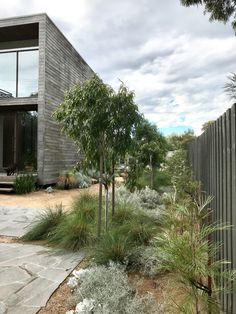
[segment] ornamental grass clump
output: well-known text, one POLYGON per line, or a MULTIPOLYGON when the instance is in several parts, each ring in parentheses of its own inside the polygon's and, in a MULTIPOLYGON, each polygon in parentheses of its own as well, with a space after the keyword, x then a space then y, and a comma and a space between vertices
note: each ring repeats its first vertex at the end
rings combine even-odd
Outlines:
POLYGON ((123 264, 127 264, 129 257, 131 251, 133 247, 133 243, 131 241, 130 237, 126 235, 121 233, 119 229, 114 229, 104 234, 96 245, 94 249, 94 259, 95 263, 105 265, 109 265, 110 261, 117 262, 123 264))
POLYGON ((65 212, 64 214, 62 205, 60 205, 53 208, 49 208, 38 215, 35 220, 31 225, 29 231, 22 237, 23 241, 29 241, 46 240, 48 239, 55 228, 62 222, 65 217, 65 212))
POLYGON ((88 222, 94 222, 96 215, 97 205, 98 199, 97 197, 86 193, 75 199, 72 205, 72 214, 74 214, 80 216, 81 216, 81 218, 88 222))
POLYGON ((23 174, 17 176, 14 183, 14 189, 17 195, 18 194, 24 194, 29 193, 35 191, 37 178, 34 175, 30 174, 23 174))
POLYGON ((96 197, 91 196, 87 194, 85 194, 75 200, 72 206, 72 210, 66 217, 54 230, 49 239, 49 242, 65 249, 74 250, 74 251, 79 249, 90 244, 90 243, 94 238, 95 229, 94 224, 95 219, 96 203, 96 197))
POLYGON ((213 243, 213 234, 217 231, 225 230, 228 226, 209 222, 209 218, 211 217, 211 213, 208 209, 209 204, 213 199, 210 197, 199 197, 196 201, 188 202, 179 206, 175 203, 167 209, 166 218, 169 214, 169 223, 155 239, 156 249, 156 255, 160 262, 159 270, 172 272, 173 276, 178 291, 182 291, 185 295, 179 303, 174 302, 180 313, 205 313, 218 314, 220 311, 220 304, 218 300, 219 291, 227 292, 226 285, 223 287, 217 286, 218 279, 224 277, 224 282, 228 281, 227 286, 231 285, 235 277, 235 272, 220 272, 228 262, 216 259, 220 248, 218 243, 213 243))
POLYGON ((110 263, 107 267, 103 266, 94 266, 88 269, 88 271, 77 278, 78 286, 74 289, 74 301, 76 308, 72 313, 75 314, 79 313, 108 314, 112 313, 117 314, 130 314, 139 313, 146 314, 163 313, 158 305, 150 295, 141 296, 130 286, 127 274, 124 267, 118 264, 110 263), (77 311, 77 309, 81 309, 83 306, 87 306, 87 311, 77 311))
POLYGON ((89 223, 84 219, 83 220, 79 215, 68 215, 63 223, 60 223, 54 230, 49 239, 49 243, 50 243, 62 248, 75 251, 80 249, 82 247, 88 245, 93 237, 92 229, 89 223))

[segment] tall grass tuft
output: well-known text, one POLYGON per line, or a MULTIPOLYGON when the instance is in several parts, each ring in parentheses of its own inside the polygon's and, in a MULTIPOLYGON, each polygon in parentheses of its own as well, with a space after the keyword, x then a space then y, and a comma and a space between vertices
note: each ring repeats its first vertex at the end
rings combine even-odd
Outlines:
POLYGON ((127 235, 123 235, 119 230, 113 230, 111 231, 106 233, 99 241, 94 249, 94 259, 97 264, 99 264, 108 265, 110 261, 118 262, 119 263, 124 264, 127 262, 128 258, 129 255, 133 245, 132 244, 129 237, 127 235))
POLYGON ((65 218, 65 214, 64 214, 62 205, 60 205, 55 207, 55 209, 49 208, 43 212, 38 215, 35 220, 30 227, 30 229, 22 238, 23 241, 31 241, 44 240, 48 238, 55 227, 59 225, 63 220, 65 218))
POLYGON ((55 228, 49 239, 49 243, 53 244, 62 248, 75 251, 80 249, 82 247, 88 245, 92 238, 92 229, 90 225, 86 220, 81 218, 81 216, 75 214, 71 214, 66 217, 66 219, 55 228))
POLYGON ((83 219, 88 222, 94 222, 96 216, 97 206, 98 201, 97 196, 94 196, 90 194, 84 194, 79 197, 75 199, 72 205, 72 214, 75 214, 81 217, 81 219, 83 219))

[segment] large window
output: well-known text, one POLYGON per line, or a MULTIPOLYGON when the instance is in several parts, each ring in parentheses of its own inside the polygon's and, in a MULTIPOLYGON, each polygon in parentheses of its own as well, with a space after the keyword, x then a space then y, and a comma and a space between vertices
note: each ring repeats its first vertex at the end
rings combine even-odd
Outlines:
POLYGON ((29 97, 36 96, 38 92, 38 49, 28 49, 30 50, 8 51, 0 52, 0 97, 29 97))

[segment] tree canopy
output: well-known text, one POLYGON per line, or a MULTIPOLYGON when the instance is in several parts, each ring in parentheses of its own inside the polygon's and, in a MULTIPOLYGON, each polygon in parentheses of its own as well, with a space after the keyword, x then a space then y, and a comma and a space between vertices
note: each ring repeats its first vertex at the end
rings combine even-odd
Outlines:
POLYGON ((200 5, 204 6, 204 14, 208 13, 211 15, 210 16, 209 20, 212 21, 216 20, 221 22, 226 23, 232 18, 233 19, 232 24, 232 26, 236 34, 236 0, 219 0, 215 1, 211 0, 180 0, 182 4, 183 5, 188 7, 194 5, 200 5))
POLYGON ((193 130, 189 129, 189 130, 184 132, 184 133, 179 135, 175 134, 169 136, 168 140, 171 150, 177 150, 182 149, 186 150, 188 146, 189 143, 193 141, 196 137, 193 130))
POLYGON ((141 162, 146 166, 151 163, 153 167, 159 166, 163 161, 165 157, 167 150, 167 142, 165 138, 158 129, 157 126, 151 123, 147 119, 143 119, 141 123, 137 126, 135 135, 134 139, 136 143, 136 154, 140 162, 141 162), (151 157, 151 162, 150 160, 151 157))
POLYGON ((233 99, 236 100, 236 73, 231 73, 228 77, 228 81, 225 85, 225 90, 228 95, 233 99))

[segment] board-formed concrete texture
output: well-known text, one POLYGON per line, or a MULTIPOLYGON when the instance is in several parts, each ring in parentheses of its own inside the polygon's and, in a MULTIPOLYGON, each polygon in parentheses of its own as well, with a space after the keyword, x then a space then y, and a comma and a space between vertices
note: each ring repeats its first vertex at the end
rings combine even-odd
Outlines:
POLYGON ((28 209, 17 207, 4 206, 0 206, 0 235, 9 236, 14 236, 19 237, 23 236, 26 232, 30 224, 39 213, 43 211, 42 210, 36 209, 28 209))
POLYGON ((38 312, 41 307, 45 306, 47 301, 60 284, 81 261, 84 257, 84 252, 74 253, 66 253, 49 249, 39 245, 32 245, 16 243, 0 243, 0 314, 34 314, 38 312))
POLYGON ((64 100, 64 92, 78 82, 82 82, 91 77, 94 72, 71 44, 46 14, 37 14, 28 16, 0 19, 0 29, 1 35, 0 41, 6 44, 10 41, 18 44, 27 36, 28 41, 36 40, 38 45, 39 53, 38 95, 31 97, 0 99, 0 110, 10 110, 11 107, 18 111, 22 108, 30 110, 38 110, 37 154, 37 168, 39 183, 43 185, 55 183, 61 171, 72 168, 78 160, 78 150, 72 141, 61 134, 59 124, 53 119, 52 114, 60 103, 64 100), (9 38, 10 34, 18 37, 13 39, 9 38))

